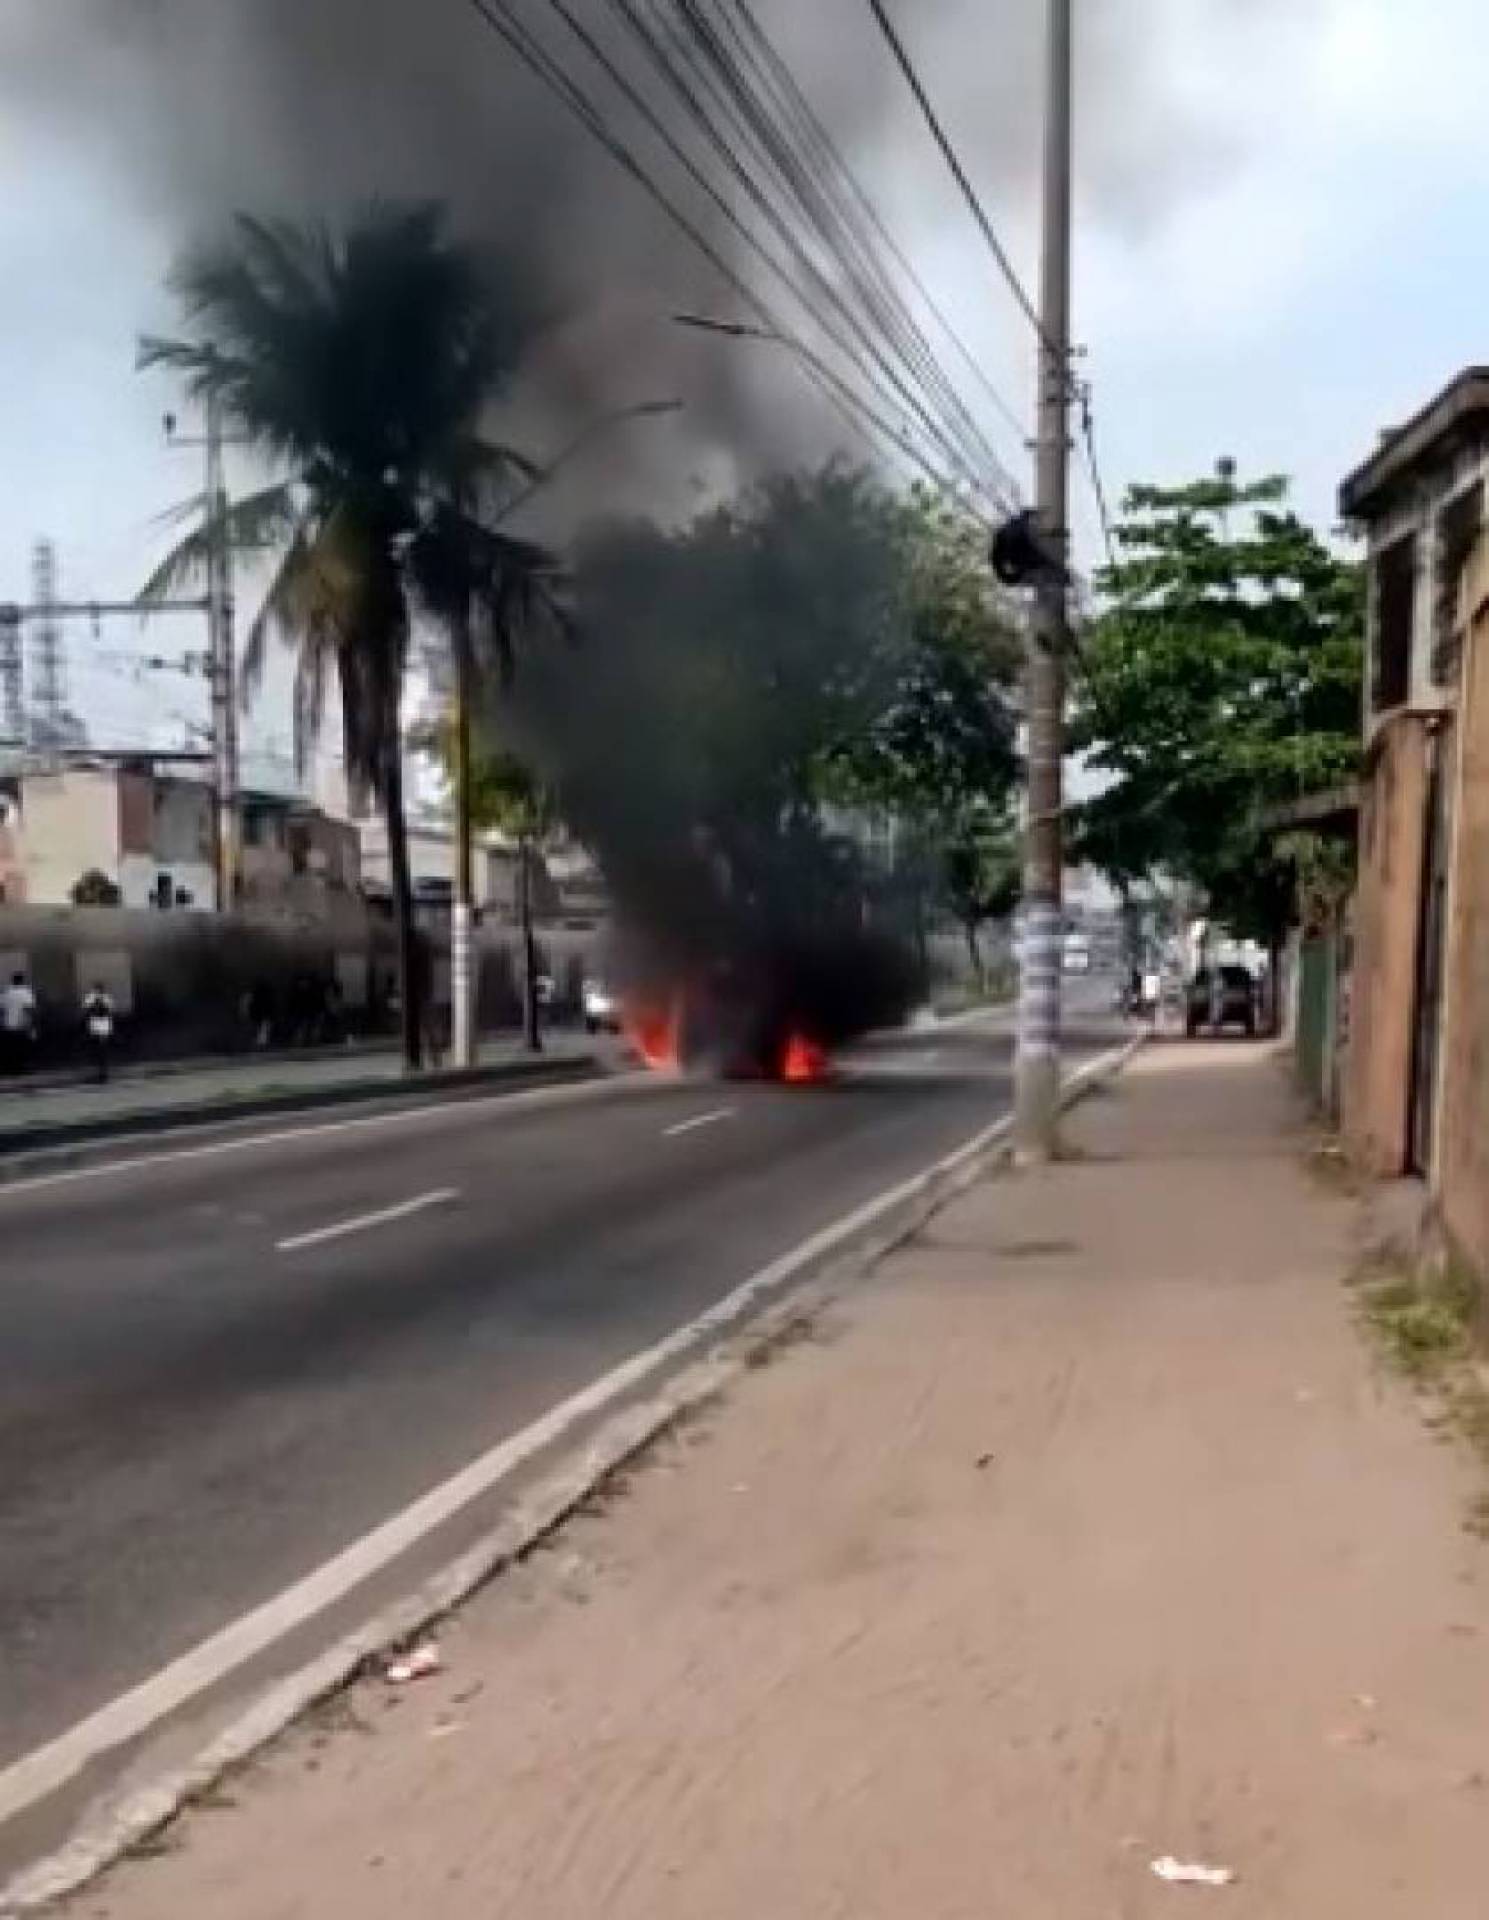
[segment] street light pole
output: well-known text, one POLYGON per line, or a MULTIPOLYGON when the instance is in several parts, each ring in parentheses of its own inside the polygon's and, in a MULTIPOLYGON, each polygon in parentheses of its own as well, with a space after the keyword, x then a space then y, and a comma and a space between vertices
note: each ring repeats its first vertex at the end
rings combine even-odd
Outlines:
MULTIPOLYGON (((476 678, 467 606, 454 641, 453 777, 456 839, 451 922, 451 1044, 456 1067, 470 1068, 478 1063, 478 986, 473 947, 475 906, 473 878, 472 721, 476 678)), ((681 399, 650 400, 601 414, 591 421, 513 497, 505 502, 495 521, 497 526, 507 523, 601 435, 631 421, 666 416, 682 409, 681 399)), ((529 1011, 525 1022, 530 1045, 538 1040, 531 1012, 535 987, 531 954, 528 955, 526 993, 529 1011)))
POLYGON ((1027 793, 1020 934, 1020 984, 1016 1071, 1015 1140, 1019 1160, 1036 1164, 1053 1159, 1058 1149, 1062 935, 1065 660, 1068 641, 1068 419, 1070 400, 1071 106, 1071 0, 1048 0, 1047 96, 1043 177, 1043 230, 1038 370, 1035 510, 1039 529, 1058 565, 1040 568, 1028 630, 1025 679, 1027 793))

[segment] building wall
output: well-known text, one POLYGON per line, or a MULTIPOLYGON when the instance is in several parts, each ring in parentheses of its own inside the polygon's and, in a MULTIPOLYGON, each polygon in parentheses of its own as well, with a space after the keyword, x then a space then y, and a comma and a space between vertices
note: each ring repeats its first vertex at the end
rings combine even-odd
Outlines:
POLYGON ((1440 1070, 1435 1187, 1443 1221, 1460 1248, 1489 1274, 1489 624, 1486 620, 1473 629, 1466 646, 1459 723, 1459 780, 1449 899, 1449 928, 1445 970, 1444 1039, 1440 1070))
POLYGON ((119 779, 114 769, 73 769, 56 773, 28 774, 23 781, 22 820, 27 900, 34 905, 60 905, 69 903, 72 889, 85 872, 94 868, 119 885, 121 856, 119 779))
POLYGON ((1373 766, 1362 786, 1359 871, 1344 1108, 1345 1128, 1353 1149, 1371 1170, 1386 1176, 1406 1171, 1409 1158, 1408 1134, 1427 776, 1427 721, 1421 716, 1398 712, 1377 733, 1373 766))

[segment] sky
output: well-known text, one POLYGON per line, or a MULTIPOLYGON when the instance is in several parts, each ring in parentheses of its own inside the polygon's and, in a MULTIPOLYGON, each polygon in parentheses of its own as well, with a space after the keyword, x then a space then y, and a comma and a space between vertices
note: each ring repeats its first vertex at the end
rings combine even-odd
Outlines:
MULTIPOLYGON (((1337 484, 1385 426, 1416 409, 1463 364, 1489 356, 1489 256, 1483 240, 1489 149, 1480 124, 1489 86, 1489 14, 1463 0, 1077 0, 1075 332, 1093 389, 1100 462, 1114 506, 1128 482, 1192 478, 1229 454, 1245 473, 1286 471, 1307 516, 1331 528, 1337 484)), ((159 515, 199 486, 198 453, 166 445, 160 418, 180 400, 159 378, 134 372, 136 335, 174 321, 165 273, 204 216, 188 188, 161 190, 195 165, 191 148, 174 149, 168 90, 143 109, 104 85, 74 88, 37 67, 25 87, 0 85, 0 423, 0 598, 27 598, 32 540, 45 533, 57 543, 64 593, 80 598, 129 596, 164 544, 159 515)), ((778 10, 783 46, 906 250, 999 391, 1025 419, 1033 386, 1032 340, 855 0, 778 10)), ((1008 5, 1005 30, 988 29, 981 0, 899 0, 896 17, 1027 286, 1037 284, 1038 0, 1008 5)), ((200 647, 199 622, 184 616, 140 632, 132 620, 69 628, 72 699, 103 743, 174 742, 204 707, 200 681, 131 666, 132 655, 200 647)), ((788 357, 760 348, 748 373, 748 410, 786 442, 813 405, 788 357)), ((246 730, 256 778, 288 779, 289 731, 280 674, 246 730)), ((90 8, 149 8, 169 0, 9 0, 0 63, 25 11, 88 31, 90 8)), ((946 359, 1009 466, 1022 474, 1029 455, 948 349, 946 359)), ((644 380, 688 386, 703 361, 649 350, 644 380)), ((691 451, 689 497, 704 497, 733 476, 730 464, 691 451)), ((1077 470, 1074 525, 1083 558, 1097 558, 1091 494, 1077 470)), ((622 298, 634 327, 666 319, 646 312, 649 264, 639 262, 622 298)), ((209 92, 182 106, 199 142, 215 108, 209 92)), ((607 273, 626 274, 621 234, 605 257, 607 273)), ((635 190, 616 178, 616 206, 635 190)))

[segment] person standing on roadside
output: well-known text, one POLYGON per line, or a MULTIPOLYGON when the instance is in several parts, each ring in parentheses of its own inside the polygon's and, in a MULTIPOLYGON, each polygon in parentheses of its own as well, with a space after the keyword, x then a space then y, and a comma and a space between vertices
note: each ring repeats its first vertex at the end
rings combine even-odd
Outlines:
POLYGON ((0 1068, 9 1073, 19 1073, 28 1064, 36 1033, 37 997, 22 971, 16 970, 10 982, 0 994, 0 1043, 4 1044, 0 1057, 0 1068))
POLYGON ((101 982, 95 982, 85 997, 82 1008, 88 1047, 93 1060, 96 1080, 101 1084, 109 1079, 110 1053, 114 1030, 114 1003, 101 982))

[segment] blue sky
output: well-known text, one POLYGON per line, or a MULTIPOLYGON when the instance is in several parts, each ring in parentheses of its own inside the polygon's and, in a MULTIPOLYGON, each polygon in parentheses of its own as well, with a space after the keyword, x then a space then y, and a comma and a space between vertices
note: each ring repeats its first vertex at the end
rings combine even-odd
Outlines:
MULTIPOLYGON (((1104 468, 1114 498, 1129 480, 1185 478, 1230 453, 1248 470, 1292 472, 1304 511, 1328 526, 1340 474, 1368 451, 1377 428, 1410 412, 1463 363, 1489 356, 1489 280, 1483 212, 1489 169, 1482 103, 1489 95, 1489 20, 1471 0, 1440 0, 1416 10, 1394 0, 1124 0, 1118 14, 1145 28, 1129 89, 1113 66, 1113 0, 1077 0, 1077 18, 1101 19, 1103 66, 1081 104, 1078 146, 1077 335, 1088 348, 1104 468)), ((132 371, 136 333, 170 321, 162 277, 183 236, 160 194, 142 191, 118 145, 16 98, 0 98, 0 256, 7 262, 0 337, 0 597, 25 597, 32 538, 43 531, 58 542, 65 590, 80 597, 129 594, 162 540, 154 517, 197 486, 196 456, 166 449, 159 423, 171 391, 132 371)), ((898 235, 1002 390, 1023 414, 1032 382, 1030 339, 904 102, 904 117, 844 133, 898 235)), ((1030 284, 1034 281, 1033 15, 1026 3, 998 82, 1009 111, 981 166, 984 94, 977 71, 929 6, 914 29, 929 80, 1030 284)), ((140 643, 130 625, 114 624, 97 641, 81 626, 70 634, 75 696, 98 739, 172 738, 201 705, 199 688, 176 676, 137 676, 118 658, 140 643)), ((261 747, 288 746, 281 682, 275 681, 249 735, 261 747)), ((790 364, 778 366, 761 389, 762 406, 801 407, 790 364)), ((148 652, 200 644, 198 635, 159 625, 143 643, 148 652)), ((989 413, 987 426, 1012 466, 1027 459, 1004 423, 989 413)), ((1094 558, 1090 495, 1078 485, 1076 530, 1094 558)))

